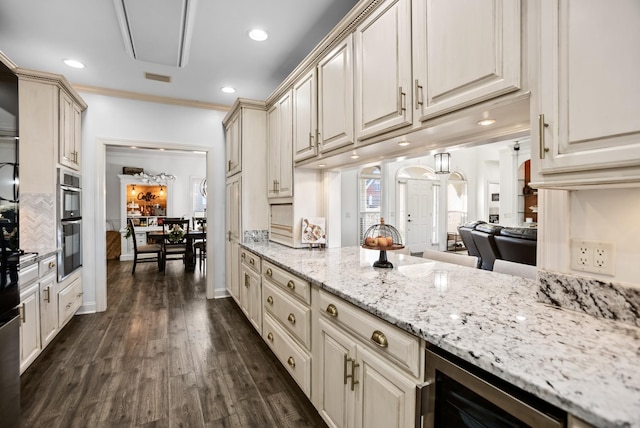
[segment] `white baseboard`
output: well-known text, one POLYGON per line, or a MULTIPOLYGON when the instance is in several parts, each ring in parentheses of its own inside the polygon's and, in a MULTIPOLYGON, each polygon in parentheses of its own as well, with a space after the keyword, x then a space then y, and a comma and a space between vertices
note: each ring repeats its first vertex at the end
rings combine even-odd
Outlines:
POLYGON ((214 299, 219 299, 224 298, 231 297, 231 296, 226 289, 221 289, 223 290, 217 289, 215 290, 214 291, 214 299))
POLYGON ((96 302, 86 302, 79 308, 75 315, 81 315, 85 314, 96 313, 96 302))

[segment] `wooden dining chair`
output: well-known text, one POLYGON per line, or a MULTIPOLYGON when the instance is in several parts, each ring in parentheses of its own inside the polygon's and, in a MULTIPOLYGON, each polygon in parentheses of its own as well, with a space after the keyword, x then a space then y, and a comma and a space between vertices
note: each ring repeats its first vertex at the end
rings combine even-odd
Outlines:
POLYGON ((166 273, 166 262, 170 260, 182 260, 184 265, 186 261, 187 245, 186 233, 189 233, 190 220, 186 219, 164 218, 162 222, 163 234, 163 241, 162 248, 165 266, 165 275, 166 273))
POLYGON ((152 262, 157 262, 159 271, 164 270, 164 259, 162 246, 158 244, 152 244, 138 245, 135 234, 135 228, 132 219, 128 219, 128 226, 131 232, 131 239, 133 240, 134 256, 132 272, 132 276, 135 272, 137 263, 152 262), (138 257, 141 255, 149 255, 151 254, 156 255, 153 257, 138 257))

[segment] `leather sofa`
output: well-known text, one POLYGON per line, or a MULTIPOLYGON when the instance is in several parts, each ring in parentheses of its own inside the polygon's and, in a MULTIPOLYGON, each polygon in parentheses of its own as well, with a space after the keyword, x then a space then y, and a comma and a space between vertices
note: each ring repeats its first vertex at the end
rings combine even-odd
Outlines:
POLYGON ((469 254, 479 258, 478 267, 487 270, 493 270, 493 265, 496 258, 529 265, 536 266, 537 236, 537 229, 521 227, 505 227, 480 221, 474 221, 458 227, 459 232, 469 254))

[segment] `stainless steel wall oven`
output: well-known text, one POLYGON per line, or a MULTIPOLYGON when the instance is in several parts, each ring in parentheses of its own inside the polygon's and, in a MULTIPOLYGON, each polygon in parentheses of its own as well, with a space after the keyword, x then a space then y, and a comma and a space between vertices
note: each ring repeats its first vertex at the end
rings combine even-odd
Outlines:
POLYGON ((417 389, 419 414, 416 426, 457 428, 461 427, 486 428, 547 427, 565 427, 567 416, 566 412, 458 358, 439 349, 428 349, 426 356, 426 382, 417 389))
POLYGON ((59 168, 58 181, 58 202, 59 206, 58 215, 58 244, 61 249, 58 262, 58 277, 60 281, 82 266, 82 242, 81 187, 81 177, 77 174, 65 169, 59 168))

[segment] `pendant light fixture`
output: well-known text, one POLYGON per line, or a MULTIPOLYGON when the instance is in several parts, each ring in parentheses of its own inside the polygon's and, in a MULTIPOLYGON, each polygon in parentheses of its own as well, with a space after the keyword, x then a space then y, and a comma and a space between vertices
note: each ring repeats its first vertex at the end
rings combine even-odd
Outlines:
POLYGON ((450 174, 450 154, 446 152, 442 153, 437 153, 434 155, 435 165, 435 174, 450 174))

